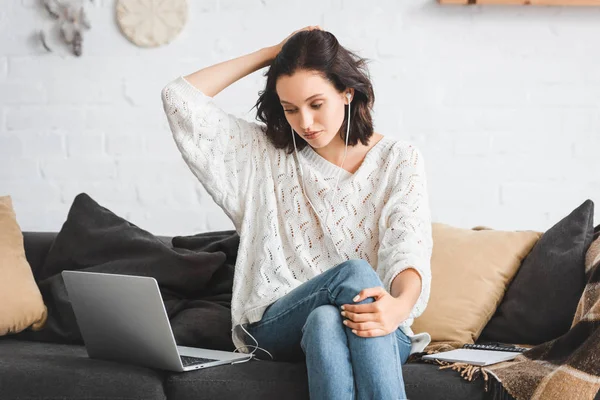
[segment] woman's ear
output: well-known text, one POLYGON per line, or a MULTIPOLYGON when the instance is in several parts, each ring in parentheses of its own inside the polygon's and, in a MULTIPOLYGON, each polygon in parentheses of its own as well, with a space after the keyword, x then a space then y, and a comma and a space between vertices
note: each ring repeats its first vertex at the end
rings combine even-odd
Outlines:
POLYGON ((353 100, 354 96, 354 90, 353 88, 349 88, 345 91, 344 95, 345 99, 345 104, 348 104, 353 100))

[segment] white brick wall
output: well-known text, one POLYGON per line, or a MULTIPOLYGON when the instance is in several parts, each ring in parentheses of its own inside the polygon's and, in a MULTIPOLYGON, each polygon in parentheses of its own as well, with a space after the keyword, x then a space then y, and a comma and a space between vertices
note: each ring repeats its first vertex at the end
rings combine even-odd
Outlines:
MULTIPOLYGON (((233 229, 231 223, 184 164, 172 140, 160 101, 160 90, 173 77, 277 43, 300 26, 319 24, 334 33, 343 44, 371 60, 370 67, 376 90, 375 119, 377 132, 413 141, 426 156, 434 220, 464 227, 486 225, 501 229, 546 229, 589 197, 600 204, 600 52, 600 8, 486 7, 439 6, 434 0, 393 1, 307 0, 297 2, 232 0, 191 1, 190 20, 181 35, 170 45, 155 49, 135 48, 121 35, 114 21, 114 0, 98 0, 90 8, 91 30, 85 33, 82 58, 65 54, 46 54, 31 36, 36 28, 53 24, 35 0, 4 0, 0 15, 0 195, 10 194, 14 200, 21 229, 59 231, 75 194, 85 192, 119 215, 156 234, 189 234, 209 230, 233 229)), ((247 115, 264 83, 262 70, 234 84, 215 98, 227 110, 254 119, 254 113, 247 115)))

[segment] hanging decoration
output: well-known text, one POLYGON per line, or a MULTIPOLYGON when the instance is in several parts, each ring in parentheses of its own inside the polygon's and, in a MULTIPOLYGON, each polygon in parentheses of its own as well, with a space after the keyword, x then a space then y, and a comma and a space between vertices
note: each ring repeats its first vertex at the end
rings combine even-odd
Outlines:
POLYGON ((118 0, 116 4, 116 16, 118 24, 123 34, 133 43, 141 47, 157 47, 168 43, 174 39, 182 30, 188 18, 188 5, 186 0, 118 0))
MULTIPOLYGON (((83 31, 91 29, 91 25, 87 16, 84 4, 84 0, 43 0, 43 4, 46 10, 53 19, 58 27, 62 41, 69 47, 74 55, 79 57, 82 53, 83 37, 83 31)), ((54 52, 53 46, 50 46, 49 39, 49 31, 42 29, 37 33, 43 47, 49 52, 54 52)), ((92 4, 95 0, 89 0, 92 4)))

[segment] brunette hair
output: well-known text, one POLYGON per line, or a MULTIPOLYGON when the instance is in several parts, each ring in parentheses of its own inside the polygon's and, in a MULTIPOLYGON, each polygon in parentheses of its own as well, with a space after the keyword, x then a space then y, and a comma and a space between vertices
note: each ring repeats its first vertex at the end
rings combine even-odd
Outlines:
MULTIPOLYGON (((255 105, 257 109, 256 119, 266 124, 266 134, 270 141, 276 148, 287 149, 289 155, 294 151, 294 147, 291 130, 276 90, 277 79, 281 76, 291 76, 299 70, 314 71, 330 82, 340 93, 351 87, 355 90, 351 105, 351 122, 348 146, 354 146, 360 141, 364 145, 368 145, 369 139, 373 134, 372 112, 374 100, 374 93, 367 66, 368 60, 343 47, 332 33, 320 30, 300 31, 288 39, 264 75, 267 79, 265 89, 259 92, 259 97, 255 105)), ((345 117, 338 134, 345 141, 348 112, 345 107, 345 117)), ((295 132, 298 151, 309 144, 295 132)))

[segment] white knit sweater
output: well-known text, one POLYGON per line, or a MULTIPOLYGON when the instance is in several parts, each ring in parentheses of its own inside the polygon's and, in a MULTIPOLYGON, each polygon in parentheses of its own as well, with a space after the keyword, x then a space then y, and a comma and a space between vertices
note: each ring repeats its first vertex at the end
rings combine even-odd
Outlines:
MULTIPOLYGON (((165 86, 161 92, 164 109, 176 144, 188 166, 214 200, 230 218, 240 236, 240 241, 235 269, 231 307, 233 341, 236 347, 244 346, 238 325, 259 321, 268 306, 301 284, 348 259, 362 259, 368 261, 378 274, 386 290, 390 293, 392 280, 403 270, 412 267, 420 274, 422 281, 421 293, 407 320, 400 326, 413 342, 411 353, 421 351, 431 341, 428 333, 414 335, 410 327, 414 319, 423 313, 429 299, 431 276, 430 263, 432 248, 431 221, 423 160, 419 150, 407 143, 385 136, 369 150, 363 162, 355 173, 342 170, 338 191, 333 205, 334 209, 327 222, 333 237, 325 235, 318 218, 303 195, 297 157, 273 146, 265 135, 263 125, 234 116, 217 107, 211 99, 180 76, 165 86), (338 256, 331 240, 335 241, 343 257, 338 256)), ((307 195, 324 222, 326 210, 325 196, 330 201, 339 168, 316 153, 309 145, 297 153, 302 161, 307 195)))

